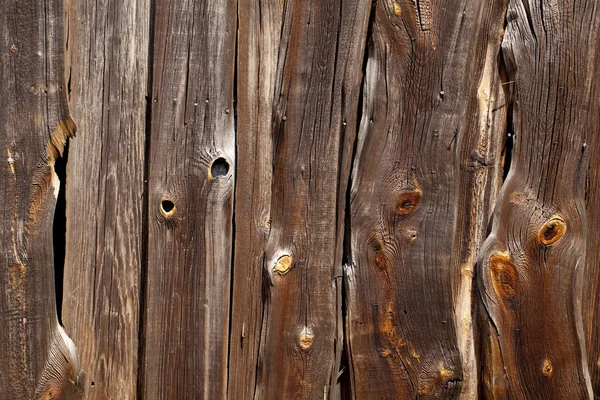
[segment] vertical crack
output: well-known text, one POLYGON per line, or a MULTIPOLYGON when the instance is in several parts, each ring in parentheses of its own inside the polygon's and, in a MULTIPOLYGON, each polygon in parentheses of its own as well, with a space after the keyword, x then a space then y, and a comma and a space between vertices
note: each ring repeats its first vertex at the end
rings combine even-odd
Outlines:
POLYGON ((60 154, 54 162, 54 169, 60 183, 55 210, 52 229, 53 243, 54 268, 56 301, 56 307, 59 324, 62 325, 62 308, 64 277, 64 273, 66 249, 66 167, 68 158, 69 146, 68 138, 61 157, 60 154))
POLYGON ((349 335, 348 306, 347 302, 348 294, 348 267, 352 268, 353 262, 352 256, 351 233, 352 220, 351 211, 351 197, 353 185, 353 177, 360 131, 364 109, 364 95, 365 80, 369 55, 369 44, 372 40, 375 15, 375 2, 372 2, 370 10, 365 41, 360 88, 358 96, 356 118, 356 130, 352 147, 350 166, 345 196, 344 224, 342 266, 343 280, 341 289, 342 293, 342 303, 341 308, 342 316, 343 338, 343 344, 340 367, 338 378, 340 386, 340 394, 341 399, 352 399, 354 396, 353 391, 354 381, 349 335))
POLYGON ((230 274, 229 296, 228 325, 227 362, 226 387, 226 395, 229 396, 229 377, 232 337, 232 332, 234 285, 235 248, 236 227, 235 222, 235 192, 237 177, 238 154, 237 141, 237 94, 238 72, 237 64, 238 60, 239 17, 239 10, 236 10, 236 36, 234 48, 235 49, 234 60, 233 89, 233 103, 232 107, 233 111, 234 127, 234 142, 235 159, 233 167, 234 169, 234 187, 232 191, 231 239, 230 274))
POLYGON ((145 364, 144 366, 145 346, 145 337, 146 315, 148 258, 149 216, 149 190, 148 185, 150 166, 151 132, 151 121, 153 98, 153 62, 154 28, 155 0, 150 0, 148 18, 149 25, 148 34, 147 78, 146 101, 145 129, 143 185, 142 202, 142 216, 140 274, 139 288, 138 347, 137 396, 138 400, 144 398, 145 364))

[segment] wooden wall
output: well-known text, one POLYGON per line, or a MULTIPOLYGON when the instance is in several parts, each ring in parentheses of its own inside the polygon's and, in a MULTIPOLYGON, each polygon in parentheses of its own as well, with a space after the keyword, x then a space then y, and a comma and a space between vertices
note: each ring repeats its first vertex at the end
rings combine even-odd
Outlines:
POLYGON ((434 399, 600 399, 600 201, 600 10, 594 2, 579 0, 220 0, 0 0, 0 147, 5 157, 0 242, 4 250, 0 278, 0 393, 11 399, 434 399))

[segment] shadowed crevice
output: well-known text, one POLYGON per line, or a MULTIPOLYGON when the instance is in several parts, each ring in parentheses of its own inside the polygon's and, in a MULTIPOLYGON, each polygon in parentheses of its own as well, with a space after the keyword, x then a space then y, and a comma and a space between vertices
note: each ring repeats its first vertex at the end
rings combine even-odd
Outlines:
POLYGON ((53 233, 54 277, 55 275, 55 296, 58 321, 62 326, 62 312, 63 286, 65 262, 66 246, 66 169, 68 158, 69 146, 68 140, 61 155, 54 162, 54 170, 58 177, 60 184, 55 210, 52 229, 53 233))

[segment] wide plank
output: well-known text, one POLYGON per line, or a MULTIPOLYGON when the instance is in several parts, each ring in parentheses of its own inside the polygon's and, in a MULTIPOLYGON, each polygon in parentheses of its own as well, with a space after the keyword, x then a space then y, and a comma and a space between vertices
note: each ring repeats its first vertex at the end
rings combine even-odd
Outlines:
POLYGON ((141 365, 141 397, 149 399, 218 399, 226 397, 228 352, 233 196, 235 169, 234 77, 237 5, 235 0, 205 1, 200 2, 159 0, 154 2, 152 57, 151 123, 148 186, 148 241, 145 302, 143 310, 144 338, 141 365))
POLYGON ((356 156, 354 161, 350 199, 350 257, 345 268, 346 296, 346 318, 353 396, 358 399, 439 398, 478 398, 478 370, 473 319, 473 274, 477 252, 485 237, 485 227, 501 178, 502 144, 505 121, 504 99, 497 63, 503 26, 504 2, 471 0, 457 1, 398 1, 376 2, 372 12, 365 81, 363 85, 363 104, 356 156))
POLYGON ((137 393, 140 301, 140 289, 144 235, 143 226, 143 200, 149 46, 150 0, 105 1, 69 0, 65 6, 68 18, 66 45, 68 64, 67 76, 70 106, 80 134, 69 146, 66 176, 66 242, 62 320, 78 346, 81 356, 81 365, 87 375, 86 399, 135 399, 137 393))

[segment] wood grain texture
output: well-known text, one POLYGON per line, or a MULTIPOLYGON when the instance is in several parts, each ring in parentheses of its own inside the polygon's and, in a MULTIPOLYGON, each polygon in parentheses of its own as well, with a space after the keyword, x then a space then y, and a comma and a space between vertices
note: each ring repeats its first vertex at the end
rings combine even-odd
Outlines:
POLYGON ((422 1, 376 2, 373 12, 364 86, 363 110, 352 179, 351 204, 351 259, 346 268, 347 331, 351 359, 353 396, 357 398, 477 398, 478 375, 474 340, 472 278, 476 255, 484 237, 484 229, 500 180, 501 148, 505 112, 502 108, 503 97, 496 59, 500 47, 505 3, 494 1, 422 1))
POLYGON ((198 2, 158 0, 154 4, 153 69, 149 174, 149 225, 147 287, 145 314, 145 339, 142 363, 141 397, 151 399, 217 399, 226 397, 232 238, 232 220, 235 167, 234 82, 237 5, 235 0, 198 2))
POLYGON ((245 159, 238 169, 236 210, 236 248, 231 347, 230 398, 338 398, 337 379, 342 348, 341 295, 341 271, 345 185, 349 175, 351 151, 355 133, 362 58, 369 8, 369 1, 337 1, 315 2, 289 1, 282 4, 261 1, 259 10, 243 15, 240 8, 240 32, 238 89, 239 111, 238 156, 245 159))
POLYGON ((137 390, 140 280, 143 236, 142 225, 146 99, 148 68, 150 2, 145 0, 107 1, 70 0, 65 6, 68 14, 67 41, 69 65, 70 105, 80 133, 79 138, 70 145, 67 167, 67 227, 63 307, 62 317, 80 350, 82 367, 87 373, 87 399, 135 399, 137 390))
POLYGON ((312 3, 268 1, 257 4, 242 0, 239 13, 238 93, 238 176, 236 182, 236 229, 229 394, 229 398, 293 398, 338 397, 337 379, 342 347, 341 300, 341 269, 345 194, 355 133, 362 58, 370 4, 364 1, 312 3))
POLYGON ((494 353, 487 356, 496 367, 487 372, 498 385, 493 389, 496 398, 591 398, 592 391, 582 319, 582 301, 586 255, 586 225, 596 221, 586 221, 585 198, 585 182, 591 154, 588 144, 598 136, 597 48, 600 17, 597 6, 586 1, 538 2, 511 0, 507 14, 507 25, 502 48, 509 81, 514 81, 512 110, 515 144, 509 173, 503 186, 494 212, 492 229, 480 256, 479 284, 489 318, 493 325, 494 353))
POLYGON ((52 226, 59 183, 53 164, 62 154, 66 142, 75 132, 75 126, 69 114, 64 85, 63 20, 61 0, 46 2, 33 0, 15 1, 3 0, 0 4, 0 64, 0 100, 0 145, 3 157, 1 178, 3 212, 0 221, 0 241, 2 252, 0 279, 0 319, 4 325, 0 332, 0 392, 3 398, 19 400, 37 398, 80 398, 84 376, 80 373, 74 344, 58 324, 55 298, 52 226))
POLYGON ((278 49, 281 31, 282 3, 278 0, 239 0, 238 5, 237 89, 236 93, 237 107, 237 170, 235 194, 235 238, 231 314, 231 335, 229 339, 230 357, 228 376, 228 399, 251 399, 254 395, 257 378, 257 366, 263 318, 263 267, 266 243, 271 225, 270 213, 273 164, 273 148, 272 125, 274 90, 277 67, 278 49))

